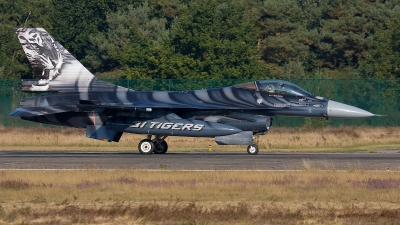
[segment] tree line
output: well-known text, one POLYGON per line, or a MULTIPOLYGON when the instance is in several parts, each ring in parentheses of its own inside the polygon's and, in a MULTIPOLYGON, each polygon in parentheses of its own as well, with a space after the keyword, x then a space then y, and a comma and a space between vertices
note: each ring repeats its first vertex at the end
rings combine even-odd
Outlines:
POLYGON ((98 77, 109 78, 155 78, 178 79, 196 78, 215 79, 236 79, 279 78, 288 79, 311 78, 400 78, 400 0, 267 0, 261 1, 251 0, 74 0, 0 0, 0 78, 28 78, 33 75, 24 53, 13 31, 14 27, 43 27, 90 70, 98 77))

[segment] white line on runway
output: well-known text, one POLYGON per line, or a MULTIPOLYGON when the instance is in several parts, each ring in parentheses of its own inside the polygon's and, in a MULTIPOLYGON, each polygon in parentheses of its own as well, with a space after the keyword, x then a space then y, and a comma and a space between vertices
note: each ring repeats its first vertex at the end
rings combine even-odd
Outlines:
MULTIPOLYGON (((156 169, 0 169, 0 171, 133 171, 154 172, 307 172, 307 170, 187 170, 189 169, 181 170, 176 170, 156 169)), ((400 171, 380 170, 368 170, 366 171, 373 172, 400 172, 400 171)), ((349 170, 334 170, 336 172, 349 172, 349 170)), ((325 172, 332 171, 332 170, 319 170, 317 171, 325 172)))

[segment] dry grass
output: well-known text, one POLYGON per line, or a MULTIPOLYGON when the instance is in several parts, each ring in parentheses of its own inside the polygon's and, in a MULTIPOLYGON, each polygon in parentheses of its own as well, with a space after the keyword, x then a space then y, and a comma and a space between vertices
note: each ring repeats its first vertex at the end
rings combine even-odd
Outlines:
POLYGON ((228 225, 237 224, 338 224, 357 224, 361 225, 390 224, 398 224, 400 217, 400 212, 398 208, 388 208, 366 204, 333 205, 329 204, 322 206, 319 204, 307 203, 291 208, 284 204, 271 203, 250 205, 246 203, 230 203, 223 205, 211 203, 194 203, 172 202, 163 204, 155 202, 137 204, 117 203, 109 205, 103 205, 95 203, 82 205, 58 204, 37 204, 27 203, 20 206, 14 205, 13 209, 9 210, 0 209, 0 213, 3 219, 0 224, 224 224, 228 225))
POLYGON ((341 172, 333 171, 273 172, 197 172, 167 171, 161 172, 120 170, 106 171, 85 170, 81 171, 0 171, 0 223, 7 224, 69 224, 74 223, 89 224, 262 224, 396 224, 400 219, 400 172, 378 172, 356 171, 341 172))
MULTIPOLYGON (((361 127, 353 128, 342 127, 337 129, 329 128, 318 130, 287 129, 279 128, 272 129, 267 135, 259 136, 257 141, 261 151, 356 151, 365 150, 370 151, 382 149, 400 148, 400 127, 376 128, 361 127)), ((0 141, 1 145, 0 150, 73 150, 118 151, 136 151, 138 143, 146 136, 125 133, 122 137, 119 143, 111 143, 85 138, 85 129, 76 129, 70 128, 60 129, 39 127, 37 128, 6 128, 2 127, 0 130, 0 141)), ((213 150, 220 151, 227 151, 238 150, 243 151, 243 146, 219 146, 215 143, 213 138, 168 137, 167 141, 172 151, 184 151, 207 150, 210 144, 213 150)))

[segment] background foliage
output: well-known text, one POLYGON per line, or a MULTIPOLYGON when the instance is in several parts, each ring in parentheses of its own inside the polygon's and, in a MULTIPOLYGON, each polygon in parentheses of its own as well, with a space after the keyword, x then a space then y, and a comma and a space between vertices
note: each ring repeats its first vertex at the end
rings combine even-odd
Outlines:
POLYGON ((13 27, 43 27, 49 32, 97 76, 105 78, 156 78, 179 79, 184 78, 227 79, 280 78, 289 79, 312 78, 399 78, 400 44, 398 37, 400 33, 400 0, 283 0, 279 1, 233 0, 90 0, 86 1, 70 0, 57 1, 53 0, 16 0, 12 1, 0 0, 0 78, 9 78, 30 77, 32 73, 23 52, 13 31, 13 27))

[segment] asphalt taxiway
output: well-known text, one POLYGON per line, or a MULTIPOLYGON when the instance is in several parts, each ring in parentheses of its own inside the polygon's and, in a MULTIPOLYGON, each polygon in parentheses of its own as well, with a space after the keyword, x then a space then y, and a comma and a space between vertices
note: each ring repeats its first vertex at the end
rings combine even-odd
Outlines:
POLYGON ((156 154, 148 155, 142 155, 138 153, 116 152, 60 152, 56 151, 50 152, 34 152, 12 151, 4 151, 0 152, 0 170, 15 169, 125 169, 148 170, 300 170, 309 169, 332 170, 381 170, 400 171, 400 154, 399 150, 392 150, 373 153, 281 153, 260 153, 257 155, 249 155, 245 152, 241 153, 221 152, 191 152, 185 153, 171 152, 161 155, 156 154))

